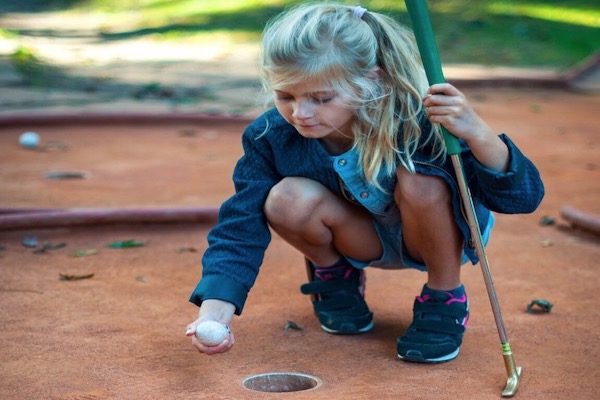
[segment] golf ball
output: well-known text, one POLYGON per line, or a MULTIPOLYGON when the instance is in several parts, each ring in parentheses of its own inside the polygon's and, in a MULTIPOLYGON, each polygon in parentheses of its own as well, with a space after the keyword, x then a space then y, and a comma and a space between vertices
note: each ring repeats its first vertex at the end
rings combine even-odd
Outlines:
POLYGON ((228 326, 218 322, 214 321, 204 321, 197 326, 195 335, 201 343, 207 346, 214 346, 219 344, 225 340, 230 333, 228 326))
POLYGON ((40 140, 40 135, 35 132, 29 131, 21 134, 19 138, 19 142, 22 147, 27 148, 34 148, 39 146, 40 140))

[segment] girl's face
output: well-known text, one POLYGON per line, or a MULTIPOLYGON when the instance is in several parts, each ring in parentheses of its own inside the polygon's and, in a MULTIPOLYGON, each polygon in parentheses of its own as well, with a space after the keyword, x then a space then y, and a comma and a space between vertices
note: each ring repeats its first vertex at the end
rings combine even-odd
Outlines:
POLYGON ((277 87, 274 90, 276 107, 285 120, 295 127, 299 134, 307 138, 321 139, 326 142, 352 142, 352 136, 351 127, 355 117, 354 110, 344 102, 341 96, 325 85, 310 81, 294 85, 277 87))

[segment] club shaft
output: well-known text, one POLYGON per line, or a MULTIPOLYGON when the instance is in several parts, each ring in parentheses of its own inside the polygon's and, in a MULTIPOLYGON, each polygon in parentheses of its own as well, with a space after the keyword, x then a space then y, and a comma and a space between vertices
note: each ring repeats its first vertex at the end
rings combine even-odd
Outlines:
POLYGON ((475 246, 491 306, 498 331, 499 336, 502 344, 508 343, 508 339, 492 277, 479 226, 476 216, 471 194, 464 176, 462 162, 459 155, 450 155, 457 178, 462 202, 465 209, 467 220, 475 246))

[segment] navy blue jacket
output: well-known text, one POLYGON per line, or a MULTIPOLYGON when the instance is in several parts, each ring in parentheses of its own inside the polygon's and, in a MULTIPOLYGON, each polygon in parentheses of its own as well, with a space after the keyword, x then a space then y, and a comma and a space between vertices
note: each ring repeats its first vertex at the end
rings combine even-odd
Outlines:
MULTIPOLYGON (((337 156, 331 156, 318 140, 305 138, 283 119, 276 109, 272 109, 255 120, 245 131, 242 137, 244 154, 237 164, 233 175, 235 194, 223 203, 220 209, 218 222, 208 235, 209 246, 203 256, 202 278, 189 300, 199 306, 205 299, 219 299, 235 304, 237 315, 241 313, 248 294, 255 281, 271 236, 263 208, 269 190, 285 176, 306 177, 319 182, 334 192, 341 195, 340 179, 357 200, 381 223, 392 220, 390 216, 398 211, 393 199, 395 177, 382 177, 380 181, 383 191, 368 183, 360 170, 358 157, 354 149, 337 156)), ((480 226, 486 226, 492 211, 507 214, 532 212, 536 209, 544 195, 544 188, 536 167, 526 158, 506 135, 500 135, 510 151, 510 164, 507 172, 501 173, 487 168, 478 162, 463 142, 461 158, 480 226)), ((447 181, 453 192, 455 219, 465 238, 465 252, 474 264, 478 260, 462 208, 451 158, 432 162, 429 150, 425 147, 413 157, 417 173, 440 176, 447 181)), ((428 129, 426 120, 422 129, 428 129)))

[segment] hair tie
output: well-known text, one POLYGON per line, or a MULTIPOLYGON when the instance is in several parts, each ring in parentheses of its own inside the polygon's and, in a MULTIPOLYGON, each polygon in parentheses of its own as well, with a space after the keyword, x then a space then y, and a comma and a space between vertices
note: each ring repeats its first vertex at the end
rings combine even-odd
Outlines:
POLYGON ((358 18, 361 19, 362 19, 367 10, 366 8, 359 6, 355 6, 357 7, 353 8, 353 15, 358 18))

